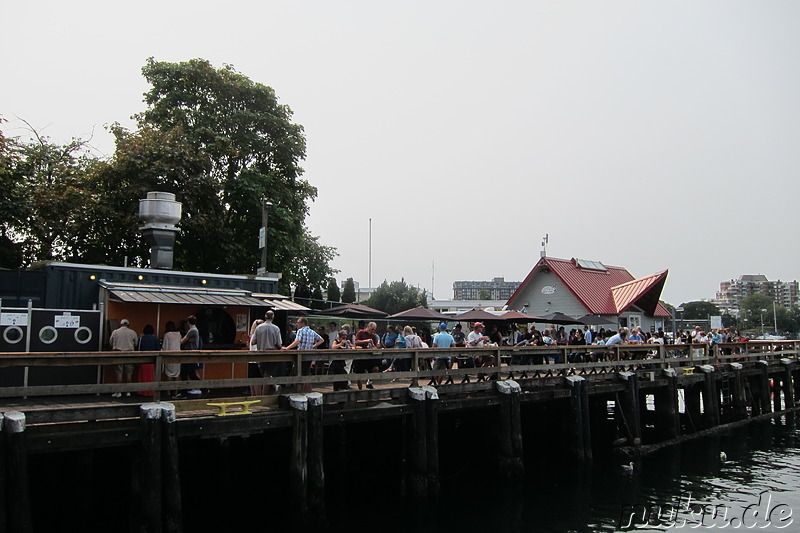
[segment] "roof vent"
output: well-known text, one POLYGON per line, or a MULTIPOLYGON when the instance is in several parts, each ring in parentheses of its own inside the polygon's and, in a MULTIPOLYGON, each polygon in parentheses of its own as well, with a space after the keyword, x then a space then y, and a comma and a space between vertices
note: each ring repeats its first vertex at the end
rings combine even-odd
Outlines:
POLYGON ((139 228, 144 238, 151 246, 150 268, 173 269, 174 244, 177 233, 181 230, 175 225, 180 221, 182 210, 182 203, 175 201, 175 194, 163 192, 147 192, 147 198, 139 201, 139 218, 145 224, 139 228))

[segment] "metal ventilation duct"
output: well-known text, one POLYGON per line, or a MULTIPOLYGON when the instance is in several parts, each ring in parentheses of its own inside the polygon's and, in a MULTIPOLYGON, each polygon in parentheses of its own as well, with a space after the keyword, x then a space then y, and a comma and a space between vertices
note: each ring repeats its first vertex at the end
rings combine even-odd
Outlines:
POLYGON ((175 201, 175 194, 163 192, 147 192, 147 198, 139 201, 139 219, 145 224, 139 228, 146 242, 151 245, 150 252, 150 267, 156 269, 173 269, 174 244, 177 234, 180 230, 176 224, 180 221, 182 210, 182 203, 175 201))

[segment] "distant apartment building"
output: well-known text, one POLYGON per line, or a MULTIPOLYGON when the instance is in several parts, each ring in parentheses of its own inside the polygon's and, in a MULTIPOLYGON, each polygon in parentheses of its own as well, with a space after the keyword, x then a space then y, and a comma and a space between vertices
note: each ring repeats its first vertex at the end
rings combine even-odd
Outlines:
POLYGON ((520 285, 521 282, 511 282, 505 281, 503 277, 496 277, 489 281, 457 281, 453 282, 453 286, 454 300, 498 300, 507 301, 514 293, 520 285))
POLYGON ((798 305, 798 281, 783 282, 779 280, 770 282, 765 275, 743 275, 736 279, 721 282, 715 302, 722 310, 738 310, 743 299, 753 294, 762 294, 771 298, 776 305, 791 308, 798 305))

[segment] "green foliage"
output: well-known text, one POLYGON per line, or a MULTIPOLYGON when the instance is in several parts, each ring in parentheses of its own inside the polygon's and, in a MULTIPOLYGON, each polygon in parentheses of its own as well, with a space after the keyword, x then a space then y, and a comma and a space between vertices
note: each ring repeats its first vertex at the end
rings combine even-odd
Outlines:
POLYGON ((768 319, 772 314, 773 301, 769 296, 756 293, 743 298, 740 304, 740 308, 741 316, 744 321, 744 326, 749 329, 756 328, 760 329, 763 315, 765 323, 770 323, 773 321, 768 319))
POLYGON ((711 302, 697 301, 682 304, 681 306, 684 310, 681 315, 681 319, 706 319, 710 316, 721 316, 720 308, 711 302))
POLYGON ((363 304, 390 314, 396 313, 419 306, 427 306, 427 299, 424 292, 419 291, 416 287, 407 285, 404 280, 390 282, 384 281, 363 304))
POLYGON ((319 287, 315 287, 312 292, 312 296, 311 307, 314 309, 324 309, 324 303, 322 291, 319 287))
POLYGON ((490 291, 486 289, 480 289, 478 295, 478 300, 486 300, 490 299, 490 291))
POLYGON ((335 278, 331 277, 328 281, 327 290, 327 300, 334 302, 341 302, 341 292, 338 286, 335 278))
POLYGON ((354 282, 353 278, 347 278, 345 284, 341 297, 341 301, 344 303, 354 303, 356 299, 355 288, 354 282))
POLYGON ((293 123, 290 107, 280 104, 272 88, 250 80, 228 65, 217 70, 202 58, 179 63, 159 62, 150 57, 141 72, 152 87, 145 95, 147 109, 136 116, 137 128, 132 132, 115 123, 111 128, 116 140, 116 152, 110 161, 98 161, 85 155, 83 140, 56 147, 41 137, 29 144, 9 142, 0 134, 0 184, 5 192, 0 202, 0 260, 7 267, 18 252, 20 265, 43 259, 77 260, 88 263, 121 264, 127 256, 131 265, 145 266, 150 253, 139 232, 138 204, 148 191, 173 192, 182 204, 183 214, 175 249, 175 269, 227 273, 254 273, 259 265, 258 231, 261 226, 261 198, 273 203, 268 222, 268 271, 283 272, 282 289, 286 293, 290 282, 320 290, 335 272, 328 264, 337 255, 334 248, 322 245, 304 226, 310 203, 316 197, 317 189, 304 180, 299 162, 305 157, 305 141, 302 126, 293 123))
POLYGON ((75 139, 63 146, 56 145, 32 130, 35 138, 29 142, 3 139, 0 148, 0 185, 4 193, 0 202, 0 266, 7 268, 17 268, 29 265, 37 260, 68 259, 76 256, 80 250, 74 236, 84 222, 88 201, 92 193, 87 177, 96 162, 88 153, 85 141, 75 139))

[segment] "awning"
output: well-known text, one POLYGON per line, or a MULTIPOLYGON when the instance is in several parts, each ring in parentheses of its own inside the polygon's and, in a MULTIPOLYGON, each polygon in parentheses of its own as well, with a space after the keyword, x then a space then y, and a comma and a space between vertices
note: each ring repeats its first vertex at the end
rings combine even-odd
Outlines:
POLYGON ((142 286, 122 285, 114 285, 100 282, 107 289, 112 298, 122 302, 133 303, 171 304, 184 305, 205 305, 226 306, 267 307, 273 305, 258 298, 253 297, 248 291, 215 289, 194 289, 182 287, 172 287, 152 285, 142 286))
POLYGON ((274 310, 283 311, 289 311, 302 312, 309 311, 310 308, 303 306, 292 301, 287 299, 282 299, 274 300, 266 299, 262 301, 274 310))

